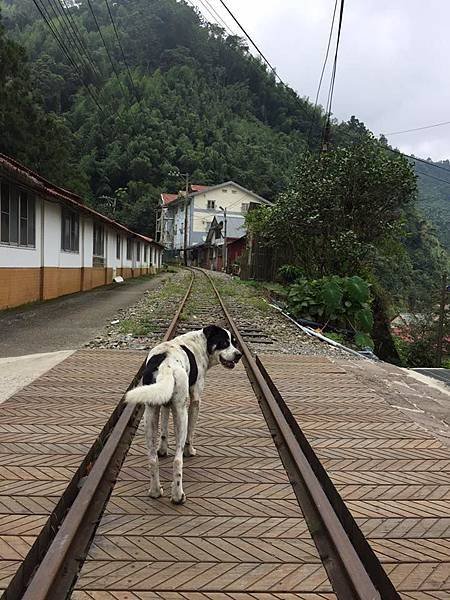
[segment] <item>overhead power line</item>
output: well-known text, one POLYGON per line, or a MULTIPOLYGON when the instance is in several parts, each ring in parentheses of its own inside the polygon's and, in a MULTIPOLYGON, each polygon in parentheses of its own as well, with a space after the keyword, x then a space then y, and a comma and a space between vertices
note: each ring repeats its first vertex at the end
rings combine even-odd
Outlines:
POLYGON ((91 69, 101 78, 101 76, 97 69, 96 65, 89 59, 74 30, 67 16, 67 10, 63 8, 60 0, 48 0, 48 3, 55 17, 56 21, 59 25, 59 31, 60 35, 65 35, 65 40, 72 50, 73 49, 78 57, 82 65, 91 69))
POLYGON ((87 0, 88 5, 101 39, 103 45, 106 51, 108 58, 119 84, 119 86, 123 94, 125 99, 127 98, 124 87, 123 86, 119 74, 115 65, 113 61, 109 50, 107 46, 102 32, 100 26, 93 8, 91 0, 87 0))
POLYGON ((329 35, 327 47, 323 64, 321 72, 317 91, 312 116, 308 133, 306 148, 309 148, 310 140, 311 135, 313 126, 315 121, 316 113, 320 92, 325 71, 328 60, 329 53, 334 27, 335 19, 337 8, 338 0, 335 0, 334 8, 331 22, 329 35))
POLYGON ((344 4, 344 0, 341 0, 340 9, 339 20, 336 44, 335 54, 333 64, 332 74, 331 76, 329 90, 326 108, 326 118, 324 126, 323 135, 323 143, 325 144, 328 140, 329 136, 330 124, 332 109, 332 103, 333 99, 337 66, 338 53, 339 49, 342 25, 343 17, 344 4))
POLYGON ((61 0, 65 9, 65 13, 72 26, 72 29, 90 63, 98 75, 101 80, 102 76, 98 69, 89 47, 85 42, 79 28, 74 19, 70 8, 67 4, 67 0, 61 0))
POLYGON ((113 27, 114 31, 121 53, 124 64, 125 64, 132 89, 137 100, 138 100, 138 96, 137 92, 128 63, 126 59, 121 41, 118 32, 111 10, 109 4, 108 0, 104 0, 108 11, 109 17, 113 27))
POLYGON ((429 177, 433 179, 441 182, 450 185, 450 181, 442 179, 433 175, 426 173, 422 171, 417 170, 417 168, 416 167, 416 172, 424 176, 429 177))
POLYGON ((412 132, 429 129, 447 125, 450 125, 450 121, 444 121, 446 122, 442 122, 425 126, 409 129, 398 131, 387 133, 383 135, 390 136, 395 135, 412 132))
POLYGON ((89 86, 84 81, 82 72, 77 64, 73 59, 71 54, 64 41, 58 33, 58 32, 51 22, 51 18, 42 0, 32 0, 36 8, 49 29, 51 33, 72 67, 73 67, 81 83, 102 114, 105 114, 97 96, 93 92, 89 86))

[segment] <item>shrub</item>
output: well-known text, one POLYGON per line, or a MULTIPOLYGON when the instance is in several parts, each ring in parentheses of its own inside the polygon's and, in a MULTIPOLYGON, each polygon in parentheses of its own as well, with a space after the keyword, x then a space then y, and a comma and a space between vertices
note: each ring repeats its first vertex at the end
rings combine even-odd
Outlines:
POLYGON ((288 296, 289 307, 295 316, 326 324, 330 322, 334 325, 349 328, 354 332, 354 341, 360 347, 368 347, 373 348, 373 342, 370 336, 373 325, 373 316, 370 304, 370 285, 359 276, 347 277, 330 276, 321 279, 311 280, 302 279, 291 285, 288 296))
POLYGON ((281 281, 286 284, 290 284, 302 278, 303 274, 302 270, 298 267, 288 264, 286 264, 281 266, 278 270, 278 275, 281 281))

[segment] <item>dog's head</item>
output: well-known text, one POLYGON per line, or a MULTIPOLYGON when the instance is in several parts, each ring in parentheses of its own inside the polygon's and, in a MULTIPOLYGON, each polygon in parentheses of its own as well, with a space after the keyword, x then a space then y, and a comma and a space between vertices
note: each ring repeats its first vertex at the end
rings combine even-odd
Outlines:
POLYGON ((226 368, 233 369, 242 357, 242 353, 238 349, 236 340, 229 331, 221 327, 214 325, 210 325, 202 329, 206 338, 207 350, 209 357, 209 366, 213 366, 220 363, 226 368))

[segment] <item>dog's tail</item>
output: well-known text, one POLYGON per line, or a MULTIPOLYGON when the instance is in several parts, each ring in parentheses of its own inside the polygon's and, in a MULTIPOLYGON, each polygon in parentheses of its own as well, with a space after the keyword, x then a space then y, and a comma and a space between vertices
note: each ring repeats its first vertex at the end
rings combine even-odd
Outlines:
POLYGON ((175 381, 173 370, 172 368, 166 365, 161 365, 158 370, 158 374, 155 383, 148 385, 139 386, 131 390, 126 394, 125 402, 135 404, 142 403, 159 406, 168 403, 172 397, 174 391, 175 381))

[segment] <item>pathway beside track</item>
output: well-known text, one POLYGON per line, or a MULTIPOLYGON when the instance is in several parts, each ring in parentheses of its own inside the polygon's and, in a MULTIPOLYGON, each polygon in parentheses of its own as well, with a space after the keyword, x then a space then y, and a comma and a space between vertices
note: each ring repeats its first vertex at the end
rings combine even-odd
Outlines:
POLYGON ((49 518, 91 447, 146 357, 144 352, 98 351, 80 350, 4 402, 0 409, 0 589, 5 588, 10 582, 41 531, 46 527, 51 528, 49 518))
POLYGON ((380 395, 361 383, 342 363, 336 364, 325 358, 314 357, 262 355, 261 360, 266 369, 359 526, 382 563, 391 580, 404 599, 413 600, 447 600, 450 596, 450 450, 399 410, 389 405, 380 395))

